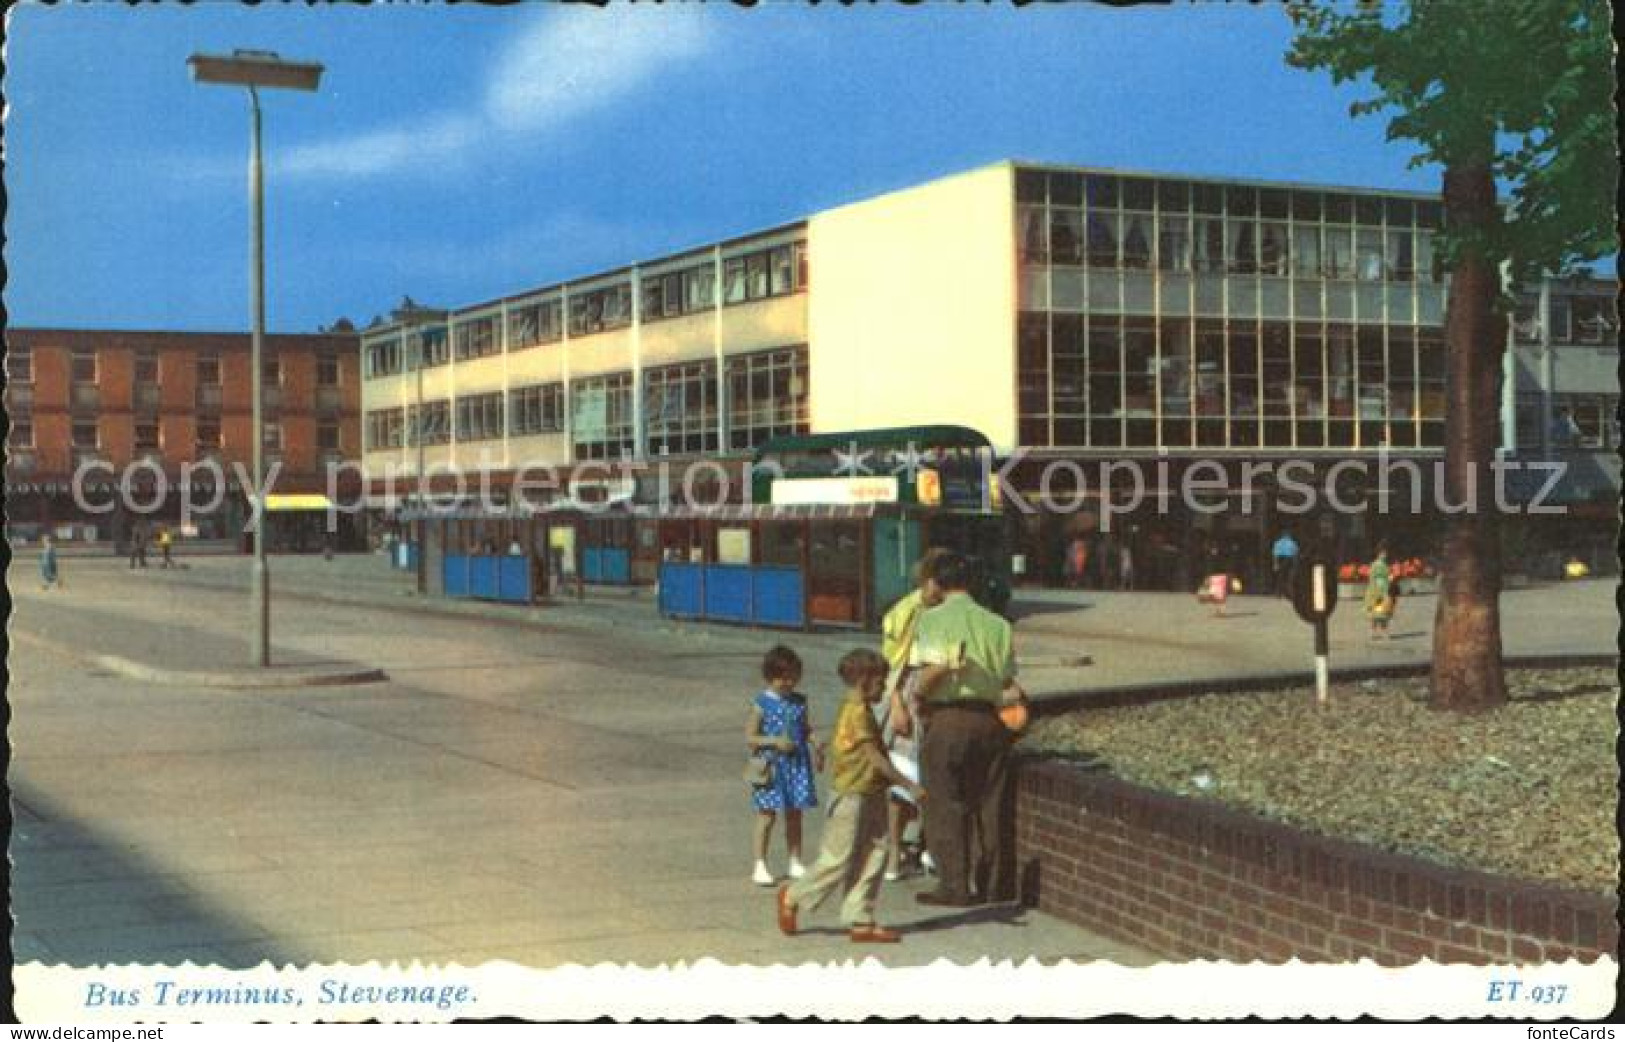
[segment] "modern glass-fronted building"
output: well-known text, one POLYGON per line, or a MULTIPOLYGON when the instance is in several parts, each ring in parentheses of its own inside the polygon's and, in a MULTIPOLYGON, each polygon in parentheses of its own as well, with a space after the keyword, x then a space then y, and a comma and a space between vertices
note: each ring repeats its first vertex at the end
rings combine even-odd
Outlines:
POLYGON ((1233 182, 1225 184, 1066 169, 1025 168, 1015 178, 1022 283, 1018 335, 1019 441, 1033 447, 1349 450, 1443 445, 1443 297, 1431 241, 1440 221, 1439 200, 1425 196, 1233 182))
MULTIPOLYGON (((1269 484, 1243 500, 1240 468, 1256 461, 1304 459, 1317 475, 1348 459, 1438 459, 1445 438, 1444 283, 1433 245, 1442 217, 1439 197, 1420 193, 1159 175, 1007 161, 812 215, 791 224, 449 312, 444 322, 379 324, 363 333, 365 458, 370 478, 453 466, 490 475, 498 489, 523 466, 554 465, 565 483, 587 473, 602 487, 606 463, 708 460, 736 469, 752 447, 777 434, 952 423, 983 431, 1007 460, 1011 487, 1044 510, 1015 522, 1029 579, 1058 579, 1063 546, 1112 534, 1140 559, 1139 582, 1178 589, 1201 553, 1218 546, 1243 573, 1261 569, 1268 542, 1282 525, 1269 484), (1103 509, 1121 490, 1057 485, 1050 463, 1088 465, 1129 459, 1165 462, 1174 476, 1199 461, 1216 461, 1228 485, 1212 496, 1215 512, 1193 511, 1155 491, 1127 515, 1103 509)), ((1426 517, 1357 517, 1308 521, 1341 540, 1428 540, 1426 517)), ((1585 321, 1618 329, 1605 283, 1585 321)), ((1574 404, 1597 429, 1613 398, 1574 404)), ((1530 396, 1557 388, 1537 382, 1508 397, 1509 416, 1530 396)))

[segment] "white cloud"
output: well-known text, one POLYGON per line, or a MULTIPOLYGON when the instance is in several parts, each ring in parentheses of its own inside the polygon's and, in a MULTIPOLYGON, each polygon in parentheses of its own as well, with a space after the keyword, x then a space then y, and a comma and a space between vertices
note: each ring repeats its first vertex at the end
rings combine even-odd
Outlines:
POLYGON ((553 6, 520 30, 491 63, 470 109, 434 112, 405 124, 381 127, 360 134, 286 149, 275 163, 282 172, 297 176, 376 176, 411 166, 431 165, 470 154, 474 145, 549 134, 590 112, 616 104, 637 93, 651 81, 706 53, 712 44, 706 18, 691 8, 553 6))
POLYGON ((315 176, 333 175, 363 177, 387 172, 412 162, 423 162, 464 150, 479 138, 481 127, 479 119, 444 112, 408 127, 384 128, 339 141, 289 147, 275 162, 286 173, 315 176))
POLYGON ((495 63, 484 99, 487 117, 507 127, 534 131, 557 125, 632 94, 656 76, 704 53, 708 43, 705 24, 693 9, 632 7, 606 8, 579 6, 559 9, 521 34, 495 63))

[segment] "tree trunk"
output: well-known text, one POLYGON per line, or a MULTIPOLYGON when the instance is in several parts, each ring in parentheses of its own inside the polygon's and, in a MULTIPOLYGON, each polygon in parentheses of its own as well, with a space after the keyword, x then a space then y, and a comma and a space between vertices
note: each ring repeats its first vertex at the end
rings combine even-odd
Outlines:
MULTIPOLYGON (((1506 319, 1493 308, 1499 289, 1499 275, 1481 238, 1468 242, 1453 268, 1445 326, 1447 381, 1446 440, 1443 473, 1443 504, 1458 512, 1446 515, 1440 590, 1436 613, 1430 699, 1432 708, 1462 712, 1486 711, 1506 702, 1499 617, 1500 566, 1491 465, 1498 446, 1501 355, 1506 348, 1506 319)), ((1459 231, 1488 233, 1497 223, 1494 180, 1488 163, 1453 163, 1444 173, 1444 200, 1449 227, 1459 231)))

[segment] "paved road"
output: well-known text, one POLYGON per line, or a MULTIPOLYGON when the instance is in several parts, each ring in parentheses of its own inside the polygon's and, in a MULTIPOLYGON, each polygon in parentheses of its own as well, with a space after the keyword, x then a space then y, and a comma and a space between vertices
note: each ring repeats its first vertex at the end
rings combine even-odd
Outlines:
MULTIPOLYGON (((419 602, 378 558, 274 558, 276 657, 283 662, 357 662, 387 670, 387 684, 249 692, 148 684, 96 673, 62 648, 103 651, 179 668, 216 668, 246 659, 245 559, 195 559, 186 570, 131 572, 116 560, 73 560, 67 591, 39 592, 28 560, 16 564, 12 706, 16 951, 21 961, 217 961, 228 965, 405 958, 468 962, 502 959, 538 966, 605 960, 650 963, 707 956, 746 962, 843 959, 855 954, 827 911, 804 937, 788 942, 773 929, 770 893, 747 885, 750 815, 738 776, 746 706, 764 645, 782 638, 804 652, 815 721, 831 722, 838 694, 832 664, 857 634, 774 634, 658 621, 647 598, 616 592, 541 610, 419 602)), ((1018 600, 1018 634, 1029 686, 1039 693, 1300 668, 1308 635, 1282 602, 1242 597, 1228 619, 1213 619, 1188 596, 1026 593, 1018 600), (1086 653, 1094 666, 1067 665, 1086 653)), ((919 883, 888 888, 881 915, 911 932, 900 949, 863 952, 896 964, 982 957, 1066 956, 1145 964, 1150 957, 1040 914, 922 915, 909 897, 919 883)), ((1503 600, 1508 652, 1608 652, 1617 626, 1610 583, 1598 581, 1508 593, 1503 600)), ((1404 603, 1393 643, 1369 647, 1354 604, 1336 615, 1333 658, 1344 664, 1426 660, 1433 602, 1420 596, 1404 603)))
MULTIPOLYGON (((1221 619, 1185 594, 1021 590, 1013 604, 1025 685, 1036 695, 1072 693, 1132 684, 1173 683, 1311 669, 1311 635, 1286 602, 1268 597, 1235 597, 1221 619)), ((410 576, 387 568, 379 556, 353 555, 327 561, 315 556, 272 558, 273 585, 280 595, 278 619, 314 603, 346 604, 370 615, 384 610, 399 620, 420 620, 426 613, 484 619, 538 633, 594 636, 608 631, 641 633, 651 648, 682 654, 758 655, 772 641, 790 642, 809 661, 810 675, 828 674, 846 649, 873 638, 851 632, 781 633, 659 619, 650 592, 595 588, 584 603, 571 600, 537 609, 415 596, 410 576)), ((1501 598, 1504 646, 1508 655, 1613 653, 1618 626, 1613 580, 1593 580, 1508 591, 1501 598)), ((1343 602, 1332 619, 1332 669, 1429 662, 1437 597, 1419 594, 1403 599, 1388 642, 1372 643, 1358 602, 1343 602)), ((189 559, 183 572, 159 573, 168 589, 246 590, 248 561, 240 556, 189 559)), ((109 561, 73 561, 73 574, 113 575, 121 566, 109 561)), ((240 619, 247 608, 231 607, 232 618, 240 619)), ((226 655, 246 656, 246 646, 226 655)))
MULTIPOLYGON (((1145 964, 1150 957, 1034 911, 925 914, 910 899, 919 883, 892 886, 883 897, 882 917, 909 932, 898 948, 853 950, 828 909, 792 942, 773 927, 771 892, 748 884, 750 816, 739 775, 747 701, 757 682, 760 636, 743 649, 653 627, 494 625, 483 616, 450 617, 289 600, 280 604, 274 634, 279 658, 360 660, 387 670, 387 684, 247 692, 143 683, 97 673, 62 648, 113 651, 185 668, 241 660, 244 597, 208 586, 207 570, 132 573, 113 562, 77 561, 66 591, 41 592, 27 579, 17 583, 11 704, 15 950, 20 961, 291 963, 410 959, 471 963, 503 958, 529 965, 712 958, 759 963, 878 956, 892 965, 1037 955, 1145 964)), ((838 693, 832 676, 809 675, 815 719, 829 724, 838 693)))

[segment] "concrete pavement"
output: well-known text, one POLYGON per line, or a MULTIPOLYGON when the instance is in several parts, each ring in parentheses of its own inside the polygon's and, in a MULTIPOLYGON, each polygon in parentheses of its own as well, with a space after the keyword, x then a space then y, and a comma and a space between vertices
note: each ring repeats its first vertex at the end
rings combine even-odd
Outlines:
MULTIPOLYGON (((19 961, 291 963, 410 959, 471 964, 502 958, 533 966, 609 961, 651 964, 707 957, 760 964, 876 957, 892 965, 1034 956, 1147 963, 1149 956, 1036 912, 999 909, 941 915, 914 906, 915 881, 887 889, 881 915, 910 934, 900 947, 853 947, 828 911, 807 916, 805 935, 785 940, 773 926, 772 891, 749 885, 751 811, 738 772, 761 644, 742 654, 696 641, 675 652, 666 638, 623 628, 589 634, 491 624, 483 618, 372 612, 306 601, 281 606, 273 632, 277 659, 326 656, 384 667, 389 682, 355 687, 244 691, 156 684, 105 674, 59 648, 150 645, 150 654, 187 665, 241 656, 244 597, 187 581, 187 574, 80 566, 65 592, 18 588, 13 633, 46 632, 53 644, 17 643, 12 659, 15 949, 19 961)), ((828 727, 838 694, 833 677, 808 673, 815 720, 828 727)), ((815 814, 806 830, 810 857, 819 831, 815 814)))
MULTIPOLYGON (((238 691, 131 680, 88 665, 81 653, 95 650, 196 670, 246 657, 246 558, 193 559, 186 570, 131 572, 118 561, 75 560, 66 591, 41 592, 19 561, 11 680, 15 948, 19 961, 291 963, 408 959, 471 963, 503 958, 529 965, 712 958, 757 963, 878 957, 894 965, 983 958, 1097 958, 1138 966, 1151 957, 1035 912, 924 913, 910 900, 920 881, 887 887, 881 917, 909 932, 901 947, 855 949, 835 926, 832 910, 805 917, 806 935, 787 941, 773 928, 771 892, 748 885, 750 814, 739 774, 747 707, 764 647, 782 639, 803 653, 815 724, 829 726, 839 693, 832 666, 841 652, 870 638, 851 633, 783 634, 657 620, 649 597, 617 591, 542 609, 419 601, 379 558, 273 558, 275 661, 357 663, 386 671, 389 681, 357 687, 238 691)), ((1309 634, 1282 602, 1242 597, 1223 620, 1184 595, 1022 593, 1016 611, 1027 685, 1042 696, 1130 682, 1168 682, 1302 667, 1309 634), (1082 653, 1095 665, 1067 666, 1082 653)), ((1508 653, 1607 653, 1616 627, 1611 583, 1598 581, 1508 593, 1503 600, 1508 653)), ((1392 644, 1367 646, 1356 605, 1343 605, 1334 624, 1334 658, 1352 664, 1426 660, 1433 598, 1404 601, 1392 644)), ((819 832, 815 814, 807 827, 809 857, 819 832)))
MULTIPOLYGON (((1284 673, 1312 676, 1311 631, 1283 600, 1258 595, 1233 598, 1223 619, 1189 595, 1020 589, 1012 603, 1024 684, 1034 696, 1068 695, 1129 685, 1168 684, 1284 673)), ((273 588, 285 613, 316 602, 382 611, 406 618, 432 616, 479 619, 538 632, 582 634, 635 631, 681 654, 757 654, 772 642, 785 641, 820 669, 832 669, 845 649, 874 640, 870 635, 842 631, 788 632, 660 619, 649 589, 591 588, 585 602, 568 598, 537 608, 416 595, 411 574, 391 570, 379 555, 343 555, 328 561, 316 556, 272 558, 273 588)), ((1616 580, 1598 579, 1506 591, 1501 600, 1504 645, 1507 656, 1612 654, 1619 619, 1612 600, 1616 580)), ((1332 670, 1425 664, 1430 661, 1436 596, 1428 594, 1403 598, 1387 642, 1371 643, 1359 602, 1342 602, 1331 621, 1332 670)), ((166 588, 248 589, 248 558, 214 557, 188 560, 186 570, 165 574, 166 588)))

